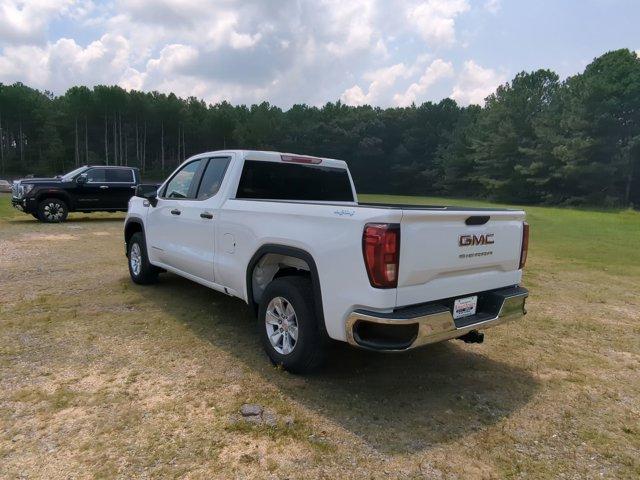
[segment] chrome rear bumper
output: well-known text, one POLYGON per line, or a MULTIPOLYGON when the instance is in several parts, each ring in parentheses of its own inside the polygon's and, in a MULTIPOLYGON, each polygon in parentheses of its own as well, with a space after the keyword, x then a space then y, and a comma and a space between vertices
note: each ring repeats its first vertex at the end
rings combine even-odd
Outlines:
POLYGON ((349 315, 346 324, 346 333, 348 344, 373 350, 400 351, 411 349, 420 346, 460 337, 474 330, 486 329, 526 315, 525 303, 529 291, 521 287, 512 287, 492 291, 478 293, 478 311, 475 315, 454 320, 450 308, 447 304, 449 300, 401 309, 388 313, 380 313, 364 310, 356 310, 349 315))

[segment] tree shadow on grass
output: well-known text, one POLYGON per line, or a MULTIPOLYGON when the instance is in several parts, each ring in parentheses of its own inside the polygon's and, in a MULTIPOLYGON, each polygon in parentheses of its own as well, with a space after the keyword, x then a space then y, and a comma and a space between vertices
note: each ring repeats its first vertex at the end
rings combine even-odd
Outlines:
POLYGON ((342 344, 333 347, 327 363, 319 372, 302 377, 292 375, 272 367, 260 346, 259 325, 249 308, 241 301, 217 293, 172 274, 165 274, 154 289, 139 289, 142 295, 164 304, 167 313, 190 328, 202 339, 232 355, 280 389, 284 394, 356 435, 377 451, 389 454, 399 454, 420 451, 458 438, 496 423, 524 406, 538 389, 538 384, 528 372, 513 365, 492 360, 457 341, 446 342, 399 354, 383 354, 355 349, 342 344))
POLYGON ((26 225, 30 223, 34 225, 59 225, 80 224, 109 223, 120 224, 124 222, 125 217, 124 215, 107 217, 69 217, 62 223, 44 223, 30 216, 22 217, 15 217, 5 220, 7 223, 19 225, 26 225))
POLYGON ((125 214, 124 213, 120 214, 109 214, 112 216, 104 217, 93 217, 88 214, 80 216, 73 216, 67 219, 65 223, 94 223, 111 222, 120 223, 124 222, 125 218, 125 214))

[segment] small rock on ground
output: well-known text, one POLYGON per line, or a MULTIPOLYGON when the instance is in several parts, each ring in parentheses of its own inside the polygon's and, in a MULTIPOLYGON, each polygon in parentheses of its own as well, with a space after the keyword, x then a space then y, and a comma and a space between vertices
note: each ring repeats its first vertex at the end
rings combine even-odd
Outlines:
POLYGON ((253 416, 258 416, 262 414, 263 410, 263 409, 260 405, 254 404, 243 404, 241 408, 241 413, 244 417, 253 416))
POLYGON ((263 424, 270 427, 276 427, 281 424, 288 428, 294 427, 294 418, 291 416, 280 416, 271 410, 265 410, 262 406, 255 404, 243 404, 240 410, 241 417, 233 416, 231 421, 234 423, 240 420, 250 423, 257 424, 263 424))
POLYGON ((264 423, 268 426, 272 427, 276 427, 278 422, 278 419, 276 414, 272 412, 265 411, 262 416, 262 419, 264 423))

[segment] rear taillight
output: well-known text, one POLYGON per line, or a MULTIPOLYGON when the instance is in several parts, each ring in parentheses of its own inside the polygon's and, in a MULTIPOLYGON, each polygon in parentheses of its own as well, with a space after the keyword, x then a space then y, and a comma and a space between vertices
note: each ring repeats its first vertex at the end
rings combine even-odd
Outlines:
POLYGON ((381 224, 373 223, 365 225, 363 236, 363 253, 365 264, 371 285, 376 288, 397 288, 400 247, 400 224, 381 224))
POLYGON ((529 237, 529 225, 527 222, 523 222, 523 231, 521 251, 520 261, 519 265, 519 269, 524 268, 527 258, 528 253, 529 237))

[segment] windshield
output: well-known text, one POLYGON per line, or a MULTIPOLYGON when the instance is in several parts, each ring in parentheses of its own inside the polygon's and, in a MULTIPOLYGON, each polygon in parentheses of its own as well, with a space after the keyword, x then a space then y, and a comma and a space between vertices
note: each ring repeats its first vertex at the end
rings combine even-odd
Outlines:
POLYGON ((87 168, 88 167, 85 166, 78 168, 68 173, 60 178, 64 181, 69 181, 73 180, 74 177, 83 171, 87 169, 87 168))

